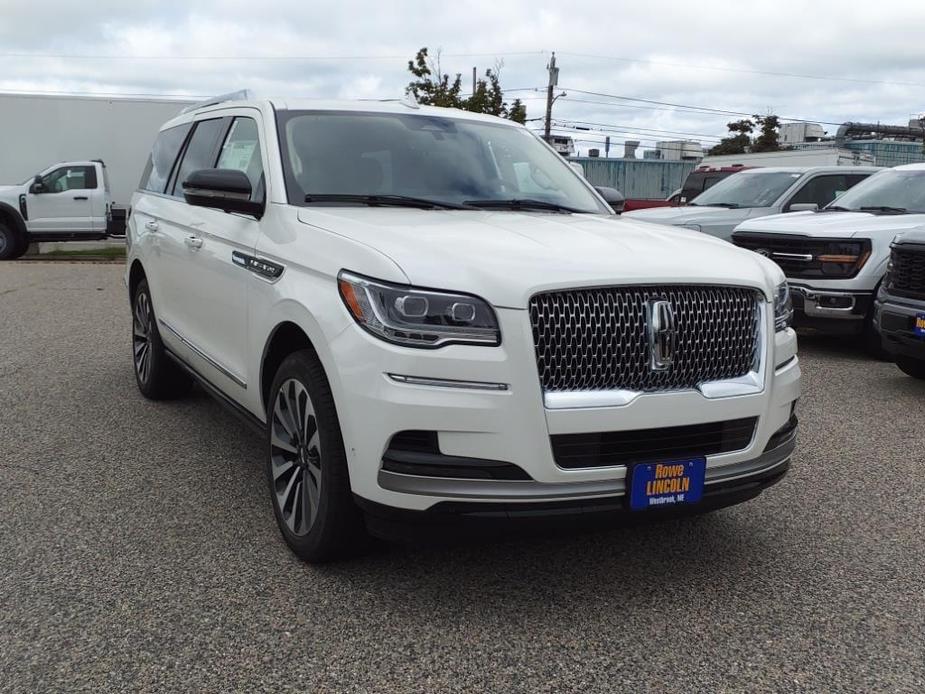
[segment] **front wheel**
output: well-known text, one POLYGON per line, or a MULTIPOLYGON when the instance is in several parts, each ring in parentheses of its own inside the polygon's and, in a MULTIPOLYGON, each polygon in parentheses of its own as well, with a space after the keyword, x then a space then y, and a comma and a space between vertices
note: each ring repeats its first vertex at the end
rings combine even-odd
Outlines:
POLYGON ((27 247, 27 243, 20 237, 10 225, 0 222, 0 260, 13 260, 23 255, 27 247))
POLYGON ((312 350, 302 350, 287 357, 280 366, 272 385, 268 402, 267 429, 268 460, 266 468, 274 513, 284 539, 295 554, 308 562, 319 562, 356 553, 365 545, 365 531, 361 513, 352 500, 345 450, 332 394, 321 363, 312 350))
POLYGON ((906 356, 896 356, 895 361, 897 365, 902 371, 908 375, 918 379, 925 379, 925 359, 918 359, 906 356))

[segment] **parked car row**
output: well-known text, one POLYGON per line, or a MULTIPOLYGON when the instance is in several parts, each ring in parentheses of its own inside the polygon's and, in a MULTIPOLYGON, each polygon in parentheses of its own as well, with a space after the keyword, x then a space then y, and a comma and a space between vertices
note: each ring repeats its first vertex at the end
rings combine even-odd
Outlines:
POLYGON ((725 239, 774 260, 787 275, 794 307, 794 324, 832 334, 861 336, 868 350, 879 356, 894 355, 903 371, 921 377, 922 369, 915 360, 922 358, 925 312, 920 302, 925 296, 925 264, 921 235, 925 225, 925 164, 913 164, 884 170, 870 167, 795 169, 767 168, 742 171, 716 184, 683 208, 647 210, 625 215, 633 218, 691 228, 725 239))

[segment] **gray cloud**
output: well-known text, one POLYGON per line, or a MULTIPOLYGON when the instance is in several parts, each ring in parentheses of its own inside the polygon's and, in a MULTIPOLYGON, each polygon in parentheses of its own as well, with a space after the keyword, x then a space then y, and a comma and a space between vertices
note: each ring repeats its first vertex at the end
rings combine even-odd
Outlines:
MULTIPOLYGON (((396 97, 409 79, 404 65, 421 45, 444 48, 443 69, 468 75, 472 66, 491 67, 496 56, 504 59, 503 84, 508 88, 542 87, 546 79, 545 66, 549 50, 559 50, 561 87, 754 113, 771 111, 786 116, 837 122, 862 119, 902 122, 921 109, 922 86, 857 82, 847 80, 925 83, 925 42, 921 41, 925 4, 909 2, 881 2, 874 13, 857 4, 824 0, 811 3, 784 0, 764 6, 719 0, 691 4, 654 0, 644 3, 573 2, 567 3, 475 0, 467 3, 349 2, 328 5, 282 0, 183 3, 103 0, 80 4, 52 0, 34 4, 0 1, 0 89, 90 92, 212 94, 247 86, 265 93, 329 97, 396 97), (725 69, 818 75, 836 79, 811 79, 732 72, 725 69), (255 60, 245 56, 338 56, 331 60, 255 60), (15 53, 109 56, 113 59, 18 57, 15 53), (190 56, 238 56, 237 60, 179 60, 167 58, 190 56), (644 62, 597 58, 588 55, 638 59, 644 62), (347 56, 378 56, 363 60, 347 56)), ((556 103, 555 118, 613 124, 613 129, 638 134, 639 139, 665 139, 651 129, 721 135, 730 117, 656 108, 573 93, 556 103)), ((530 118, 543 115, 542 93, 510 92, 526 99, 530 118)), ((616 142, 629 136, 613 133, 616 142)))

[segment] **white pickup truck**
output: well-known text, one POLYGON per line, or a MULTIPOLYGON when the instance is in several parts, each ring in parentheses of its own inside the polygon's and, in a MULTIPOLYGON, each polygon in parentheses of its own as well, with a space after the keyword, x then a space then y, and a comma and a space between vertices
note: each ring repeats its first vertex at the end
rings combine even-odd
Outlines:
POLYGON ((30 243, 39 241, 92 240, 105 238, 112 233, 112 202, 105 164, 100 160, 56 163, 19 185, 0 186, 0 260, 15 259, 22 255, 30 243))

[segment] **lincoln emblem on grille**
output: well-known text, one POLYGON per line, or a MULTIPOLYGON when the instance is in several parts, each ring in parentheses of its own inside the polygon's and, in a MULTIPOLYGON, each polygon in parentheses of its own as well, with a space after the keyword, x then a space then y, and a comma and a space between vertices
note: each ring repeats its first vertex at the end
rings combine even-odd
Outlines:
POLYGON ((674 310, 670 302, 664 299, 651 299, 646 303, 648 341, 650 357, 650 367, 652 371, 665 371, 671 368, 673 363, 676 343, 676 326, 674 310))

